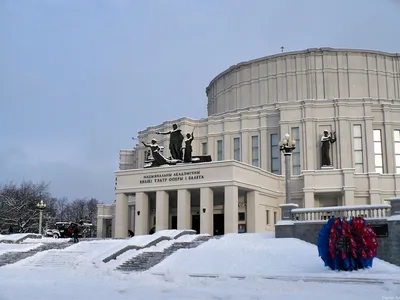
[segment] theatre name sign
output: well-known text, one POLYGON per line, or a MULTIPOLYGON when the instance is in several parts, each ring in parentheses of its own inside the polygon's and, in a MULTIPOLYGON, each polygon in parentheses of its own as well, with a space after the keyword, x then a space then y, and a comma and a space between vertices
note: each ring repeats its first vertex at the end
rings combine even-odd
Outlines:
POLYGON ((194 180, 199 180, 204 179, 204 175, 201 174, 201 171, 189 171, 185 172, 171 172, 155 174, 145 175, 140 179, 139 183, 142 184, 165 183, 170 182, 172 182, 189 181, 194 180))

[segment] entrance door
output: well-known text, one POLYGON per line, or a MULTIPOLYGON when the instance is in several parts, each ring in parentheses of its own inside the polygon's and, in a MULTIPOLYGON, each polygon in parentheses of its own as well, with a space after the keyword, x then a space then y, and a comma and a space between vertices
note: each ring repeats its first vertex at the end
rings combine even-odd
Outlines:
POLYGON ((171 219, 171 229, 177 229, 177 216, 172 216, 171 219))
POLYGON ((224 214, 215 214, 213 215, 214 231, 214 235, 224 235, 224 214))
POLYGON ((192 215, 192 230, 195 230, 197 234, 200 234, 200 215, 192 215))

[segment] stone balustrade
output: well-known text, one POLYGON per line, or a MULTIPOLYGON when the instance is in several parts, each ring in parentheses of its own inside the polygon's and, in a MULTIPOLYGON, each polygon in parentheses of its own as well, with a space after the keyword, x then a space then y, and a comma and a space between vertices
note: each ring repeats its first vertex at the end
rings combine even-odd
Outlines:
POLYGON ((383 219, 391 216, 391 205, 387 204, 378 204, 374 205, 366 205, 344 206, 325 207, 315 208, 296 208, 291 210, 291 220, 298 221, 314 221, 327 220, 332 217, 345 217, 358 216, 362 217, 366 219, 383 219))

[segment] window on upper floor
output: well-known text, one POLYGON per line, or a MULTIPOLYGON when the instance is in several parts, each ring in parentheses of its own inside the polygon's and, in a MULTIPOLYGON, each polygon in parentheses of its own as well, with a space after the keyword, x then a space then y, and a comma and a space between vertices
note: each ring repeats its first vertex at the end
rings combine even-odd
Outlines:
POLYGON ((362 139, 362 129, 361 125, 357 124, 353 126, 353 144, 354 158, 354 162, 355 172, 358 173, 363 173, 363 160, 362 139))
POLYGON ((375 168, 375 172, 382 173, 383 173, 383 163, 382 144, 382 139, 381 130, 379 129, 375 129, 373 130, 374 148, 374 154, 375 168))
POLYGON ((252 143, 252 165, 258 167, 259 167, 259 139, 258 135, 251 137, 252 143))
POLYGON ((299 127, 292 127, 291 130, 291 136, 296 142, 296 148, 293 150, 292 155, 292 175, 300 175, 301 171, 300 154, 300 134, 299 127))
POLYGON ((218 140, 217 143, 217 161, 222 161, 224 159, 223 150, 223 140, 218 140))
POLYGON ((240 161, 241 159, 241 151, 240 142, 240 138, 235 138, 233 139, 234 145, 234 160, 240 161))
POLYGON ((207 142, 203 142, 202 145, 202 155, 204 156, 208 154, 208 147, 207 142))
POLYGON ((270 137, 270 143, 271 163, 271 173, 277 174, 279 175, 281 174, 280 165, 280 157, 279 142, 279 138, 278 134, 271 134, 270 137))

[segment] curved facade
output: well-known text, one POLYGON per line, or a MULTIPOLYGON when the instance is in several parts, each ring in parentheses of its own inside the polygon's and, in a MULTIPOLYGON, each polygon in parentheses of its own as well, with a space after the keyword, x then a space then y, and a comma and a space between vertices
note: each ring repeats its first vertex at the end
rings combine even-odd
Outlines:
POLYGON ((400 71, 400 55, 366 50, 321 48, 302 51, 285 53, 269 56, 238 64, 219 74, 216 78, 212 80, 206 91, 208 99, 208 116, 215 115, 239 109, 255 106, 265 105, 311 99, 338 99, 361 98, 384 99, 400 99, 400 91, 398 75, 400 71))
MULTIPOLYGON (((138 134, 139 143, 134 149, 120 150, 120 170, 116 174, 116 187, 117 203, 114 216, 121 215, 144 233, 156 220, 163 220, 162 228, 171 228, 173 214, 178 215, 178 228, 179 224, 179 198, 192 197, 192 204, 186 204, 187 212, 191 209, 194 214, 201 214, 202 203, 214 203, 214 214, 223 212, 231 216, 225 224, 232 233, 237 222, 234 217, 237 208, 232 208, 230 198, 235 203, 245 203, 238 208, 247 215, 245 223, 252 232, 274 229, 272 217, 280 219, 279 205, 285 202, 284 161, 279 150, 279 142, 287 132, 296 140, 297 146, 291 157, 291 171, 292 183, 290 191, 292 202, 304 208, 349 205, 380 204, 386 198, 400 194, 400 55, 373 51, 323 48, 275 55, 239 64, 228 69, 213 79, 207 88, 208 104, 208 117, 199 120, 183 118, 147 128, 138 134), (187 166, 194 172, 205 174, 203 179, 189 182, 140 182, 143 176, 156 177, 156 172, 164 172, 165 168, 142 169, 147 155, 141 141, 149 142, 154 137, 165 149, 164 154, 168 156, 169 137, 153 134, 158 131, 169 131, 175 122, 185 133, 194 131, 195 138, 192 144, 194 155, 211 155, 214 162, 187 166), (321 138, 324 131, 336 132, 337 141, 331 145, 330 154, 333 168, 321 168, 321 138), (135 212, 138 200, 148 219, 137 222, 135 212), (163 204, 166 198, 170 203, 168 208, 163 204), (171 216, 161 214, 168 210, 171 216), (267 210, 267 215, 258 212, 267 210)), ((117 236, 122 236, 127 226, 116 219, 117 236)), ((202 232, 211 232, 208 221, 204 221, 202 232)), ((167 167, 183 171, 186 166, 167 167)))

